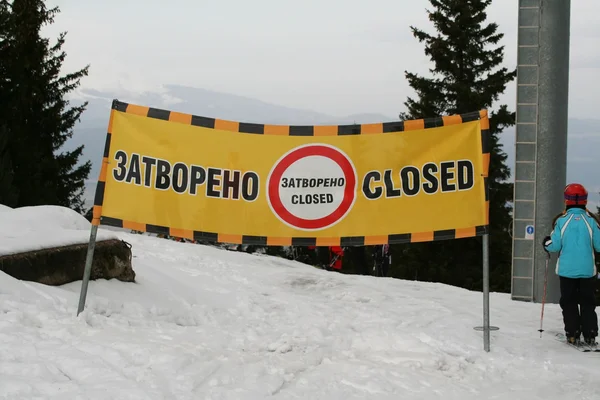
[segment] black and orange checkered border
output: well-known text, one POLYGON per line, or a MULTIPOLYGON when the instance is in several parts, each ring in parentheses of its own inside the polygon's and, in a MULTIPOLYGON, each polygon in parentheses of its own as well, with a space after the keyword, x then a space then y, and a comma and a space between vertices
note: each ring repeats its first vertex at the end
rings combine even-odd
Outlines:
POLYGON ((289 136, 336 136, 359 135, 380 134, 420 130, 460 124, 482 119, 487 119, 487 110, 455 115, 413 120, 386 122, 367 124, 333 125, 274 125, 240 122, 199 116, 145 106, 126 103, 114 100, 112 106, 115 111, 144 117, 216 130, 240 133, 262 135, 289 136))
POLYGON ((331 237, 278 237, 234 235, 178 229, 148 224, 124 221, 120 219, 102 216, 100 222, 104 225, 150 233, 194 240, 248 245, 271 246, 359 246, 385 244, 410 243, 434 241, 464 238, 479 236, 487 233, 488 226, 479 226, 471 228, 415 233, 406 233, 375 236, 331 237))
POLYGON ((371 124, 306 126, 288 125, 271 125, 237 122, 199 116, 121 102, 115 99, 112 104, 101 168, 94 199, 92 225, 104 225, 195 240, 239 244, 270 246, 359 246, 383 244, 409 243, 456 239, 480 236, 489 233, 489 188, 488 179, 491 145, 488 114, 486 110, 449 116, 412 120, 371 124), (102 209, 110 148, 114 112, 122 112, 167 121, 218 130, 250 134, 289 136, 336 136, 392 133, 441 127, 480 120, 486 209, 486 225, 460 229, 453 229, 429 232, 403 233, 378 236, 364 236, 328 238, 318 237, 274 237, 239 235, 193 231, 122 220, 102 215, 102 209))

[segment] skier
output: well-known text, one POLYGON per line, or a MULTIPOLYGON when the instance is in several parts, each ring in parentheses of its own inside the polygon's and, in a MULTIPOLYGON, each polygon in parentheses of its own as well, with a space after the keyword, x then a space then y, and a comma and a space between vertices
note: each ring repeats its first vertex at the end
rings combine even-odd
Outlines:
POLYGON ((381 270, 382 272, 382 276, 387 278, 389 269, 392 261, 391 258, 391 250, 389 244, 385 244, 382 249, 383 255, 383 261, 381 270))
POLYGON ((344 252, 344 251, 343 247, 337 246, 331 246, 330 249, 330 259, 329 270, 335 270, 339 272, 342 268, 342 259, 344 252))
POLYGON ((380 246, 373 246, 372 256, 374 261, 373 271, 374 275, 378 276, 387 277, 390 263, 391 265, 391 257, 389 245, 387 244, 380 246))
POLYGON ((566 186, 564 192, 565 210, 554 219, 552 233, 543 240, 544 249, 548 252, 559 253, 556 265, 556 273, 559 277, 561 294, 560 305, 562 310, 565 333, 569 342, 573 344, 578 344, 580 340, 580 335, 583 334, 585 343, 589 345, 597 345, 595 340, 598 330, 598 324, 596 311, 595 290, 597 272, 594 251, 600 251, 600 224, 597 218, 586 209, 588 192, 582 185, 574 183, 566 186))

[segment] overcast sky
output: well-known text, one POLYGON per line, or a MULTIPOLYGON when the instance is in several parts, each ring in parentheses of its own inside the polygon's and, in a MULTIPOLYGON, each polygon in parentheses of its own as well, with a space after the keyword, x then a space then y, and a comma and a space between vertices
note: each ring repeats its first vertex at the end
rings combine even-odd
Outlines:
MULTIPOLYGON (((61 12, 48 32, 54 35, 59 31, 68 31, 65 48, 68 54, 65 66, 68 71, 91 63, 90 75, 81 82, 84 87, 122 92, 159 89, 160 85, 173 83, 253 97, 276 104, 313 110, 335 115, 374 112, 396 117, 407 96, 411 94, 404 77, 404 70, 426 73, 429 66, 421 45, 411 36, 409 24, 431 30, 424 10, 430 3, 425 0, 251 0, 53 0, 48 4, 60 6, 61 12)), ((597 18, 600 13, 600 0, 572 0, 570 117, 596 117, 597 95, 600 91, 600 25, 597 18)), ((506 66, 515 67, 518 0, 494 0, 487 17, 498 23, 505 37, 502 43, 506 46, 506 66)), ((514 110, 515 92, 513 83, 502 99, 514 110)))

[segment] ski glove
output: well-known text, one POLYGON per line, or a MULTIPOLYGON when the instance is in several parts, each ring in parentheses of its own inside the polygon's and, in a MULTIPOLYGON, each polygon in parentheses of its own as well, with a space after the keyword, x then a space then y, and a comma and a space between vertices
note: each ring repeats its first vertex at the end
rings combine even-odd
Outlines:
POLYGON ((551 237, 550 236, 546 236, 543 240, 542 245, 543 243, 544 249, 549 245, 552 243, 551 237))

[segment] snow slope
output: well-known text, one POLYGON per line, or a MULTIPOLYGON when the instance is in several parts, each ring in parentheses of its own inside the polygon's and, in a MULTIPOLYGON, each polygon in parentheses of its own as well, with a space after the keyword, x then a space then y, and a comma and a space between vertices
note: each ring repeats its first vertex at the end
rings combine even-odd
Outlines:
MULTIPOLYGON (((81 282, 56 287, 18 281, 0 272, 0 398, 7 399, 350 399, 525 399, 529 400, 600 399, 600 353, 580 353, 554 340, 550 331, 539 337, 540 305, 512 302, 506 294, 491 294, 491 322, 501 330, 492 332, 491 353, 483 352, 482 333, 472 329, 482 322, 482 294, 438 284, 339 274, 280 259, 232 252, 210 247, 118 232, 113 233, 132 244, 137 283, 101 280, 90 283, 86 310, 75 317, 81 282)), ((545 314, 545 329, 561 331, 561 315, 557 305, 548 305, 545 314)))

